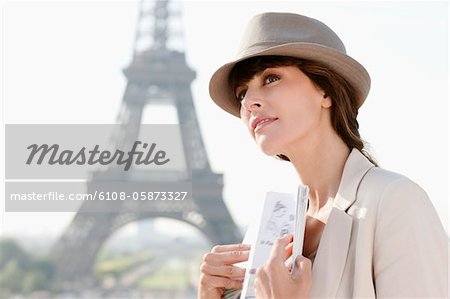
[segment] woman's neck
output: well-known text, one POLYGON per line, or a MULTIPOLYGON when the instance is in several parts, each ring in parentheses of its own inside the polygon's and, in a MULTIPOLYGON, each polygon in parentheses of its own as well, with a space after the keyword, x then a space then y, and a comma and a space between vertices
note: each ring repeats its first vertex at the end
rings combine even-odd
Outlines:
POLYGON ((350 152, 348 147, 334 131, 324 136, 318 136, 316 142, 312 141, 306 146, 297 147, 295 151, 291 152, 288 156, 296 170, 301 182, 306 185, 308 185, 310 190, 308 215, 313 216, 317 216, 323 210, 331 211, 332 204, 339 187, 344 166, 350 152))

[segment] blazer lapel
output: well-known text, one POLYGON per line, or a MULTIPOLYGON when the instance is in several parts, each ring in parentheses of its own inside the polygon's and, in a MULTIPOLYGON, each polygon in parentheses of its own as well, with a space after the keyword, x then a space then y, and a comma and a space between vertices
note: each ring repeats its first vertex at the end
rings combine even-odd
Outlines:
POLYGON ((312 270, 313 283, 311 293, 311 297, 336 297, 343 272, 345 267, 352 229, 353 217, 347 213, 347 209, 355 202, 358 187, 362 179, 369 169, 375 166, 356 149, 353 149, 350 154, 345 164, 339 188, 334 200, 333 206, 323 232, 312 270))
POLYGON ((312 274, 313 283, 311 293, 311 297, 335 297, 337 292, 344 268, 351 234, 352 218, 343 211, 333 208, 331 212, 324 230, 321 239, 315 260, 313 265, 312 274))

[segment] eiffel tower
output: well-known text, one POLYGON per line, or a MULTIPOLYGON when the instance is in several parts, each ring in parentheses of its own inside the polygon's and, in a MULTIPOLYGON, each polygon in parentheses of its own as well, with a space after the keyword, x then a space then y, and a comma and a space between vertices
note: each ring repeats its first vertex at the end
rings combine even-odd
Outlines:
MULTIPOLYGON (((184 52, 172 49, 168 46, 169 34, 169 19, 174 16, 169 13, 168 1, 160 1, 150 2, 154 6, 148 7, 149 2, 141 1, 132 61, 124 71, 127 80, 127 84, 118 116, 119 130, 115 136, 116 146, 127 144, 137 139, 141 125, 143 111, 147 104, 161 103, 173 105, 178 113, 183 149, 185 157, 186 171, 192 174, 192 200, 174 203, 161 201, 151 210, 144 210, 137 206, 123 209, 127 212, 104 213, 84 213, 78 212, 54 248, 52 255, 55 267, 54 286, 61 289, 80 289, 92 284, 92 272, 97 253, 106 239, 122 226, 131 222, 158 217, 166 217, 179 220, 197 228, 214 244, 234 243, 241 241, 241 235, 224 203, 222 195, 223 183, 222 174, 214 173, 211 169, 200 131, 190 88, 191 83, 195 77, 195 72, 187 65, 184 52), (145 28, 145 24, 153 24, 152 29, 145 28)), ((175 173, 171 176, 159 174, 153 171, 139 175, 146 182, 150 182, 154 179, 170 182, 180 180, 180 175, 175 173)), ((118 176, 113 170, 106 173, 94 175, 92 179, 117 180, 118 176)))

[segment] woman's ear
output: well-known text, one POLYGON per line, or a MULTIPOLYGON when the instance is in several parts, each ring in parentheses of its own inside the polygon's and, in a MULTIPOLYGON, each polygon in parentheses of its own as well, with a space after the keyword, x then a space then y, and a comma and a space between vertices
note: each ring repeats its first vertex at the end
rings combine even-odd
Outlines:
POLYGON ((322 107, 325 108, 330 108, 332 105, 332 101, 330 96, 329 96, 325 93, 323 96, 322 103, 322 107))

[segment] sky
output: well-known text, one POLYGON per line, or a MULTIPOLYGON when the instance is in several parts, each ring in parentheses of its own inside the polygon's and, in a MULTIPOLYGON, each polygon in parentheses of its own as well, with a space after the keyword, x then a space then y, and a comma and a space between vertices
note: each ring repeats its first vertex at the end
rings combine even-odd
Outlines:
MULTIPOLYGON (((382 167, 406 175, 425 189, 448 233, 448 2, 389 1, 385 2, 350 1, 184 1, 174 5, 182 10, 181 34, 174 44, 185 49, 187 62, 197 75, 192 85, 192 91, 203 138, 212 168, 215 172, 224 174, 224 199, 237 223, 245 227, 253 217, 254 206, 260 206, 266 191, 294 192, 299 181, 291 164, 264 155, 253 142, 240 120, 223 112, 210 99, 208 93, 209 78, 216 69, 234 57, 245 25, 253 15, 268 11, 281 11, 299 13, 321 20, 334 30, 341 38, 346 46, 348 54, 365 66, 371 76, 372 86, 370 93, 358 116, 362 138, 368 142, 372 152, 382 167)), ((126 80, 121 71, 131 62, 139 2, 133 1, 3 1, 1 21, 1 110, 2 124, 41 124, 45 123, 102 124, 115 123, 126 84, 126 80)), ((46 234, 55 236, 61 233, 74 214, 68 213, 2 213, 0 225, 2 235, 26 234, 33 235, 46 234)), ((171 106, 146 111, 146 118, 164 122, 172 122, 175 114, 171 106)), ((160 221, 161 228, 177 224, 160 221)), ((4 144, 4 127, 2 126, 2 144, 4 144)), ((2 148, 2 162, 6 159, 2 148)))

